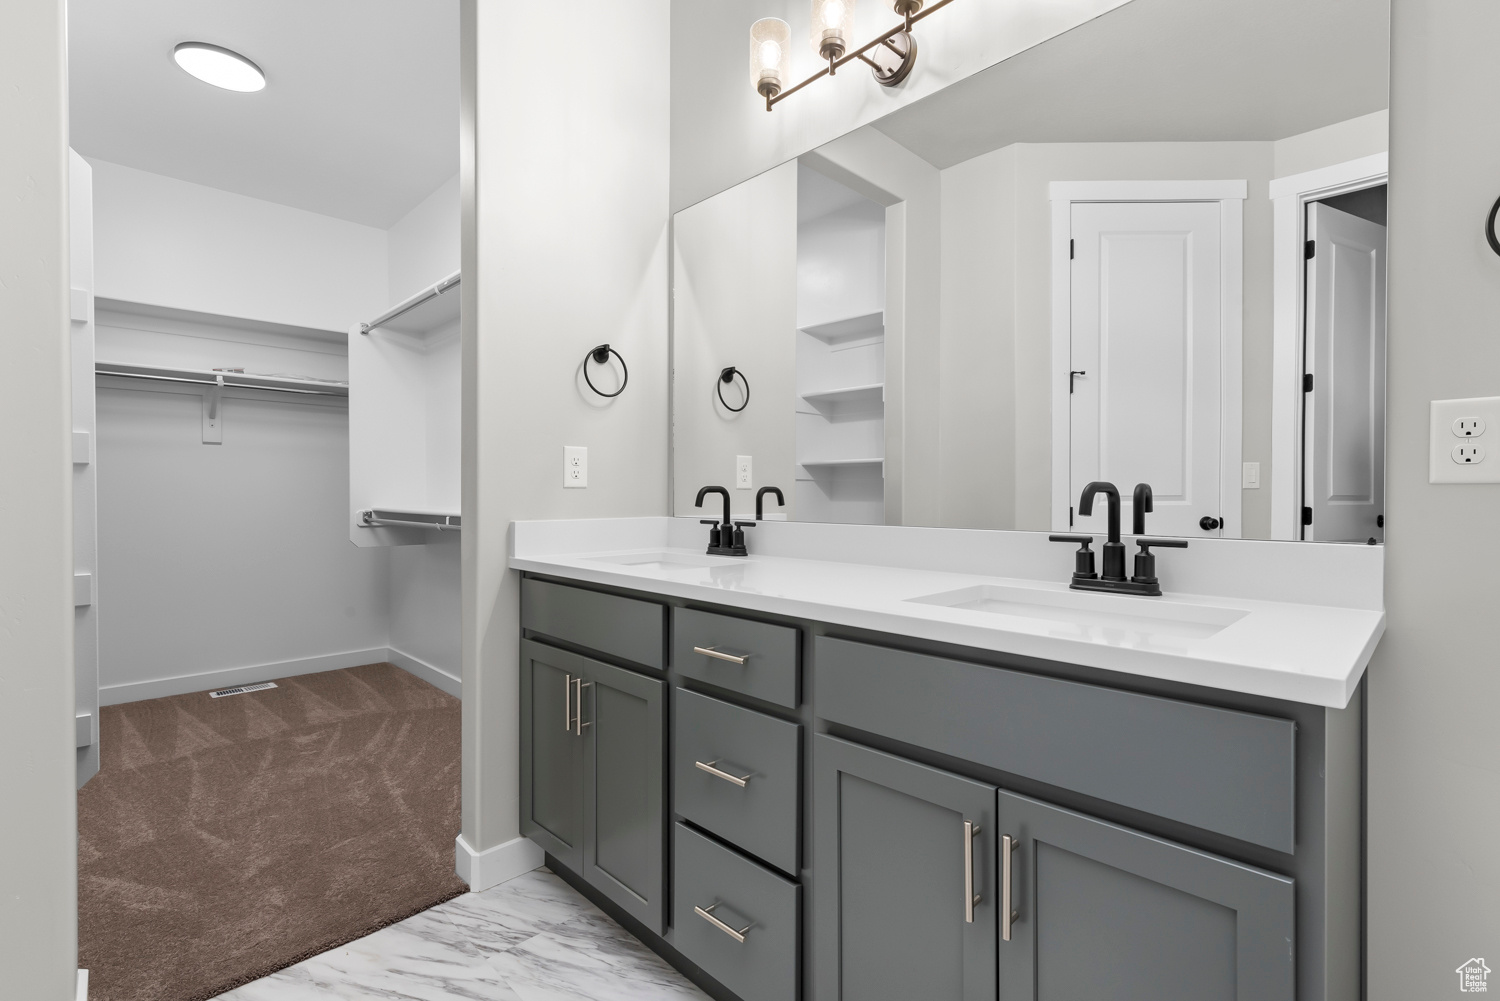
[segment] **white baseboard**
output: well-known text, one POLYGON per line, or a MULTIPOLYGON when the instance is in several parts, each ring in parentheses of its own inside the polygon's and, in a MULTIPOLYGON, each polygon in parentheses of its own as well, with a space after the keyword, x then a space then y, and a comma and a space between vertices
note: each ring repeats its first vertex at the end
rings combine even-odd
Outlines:
POLYGON ((76 1001, 87 1001, 89 972, 87 969, 77 969, 76 994, 76 1001))
POLYGON ((461 697, 461 681, 440 669, 401 652, 384 647, 227 669, 169 678, 102 686, 99 691, 99 705, 106 706, 269 681, 277 679, 384 662, 392 663, 455 697, 461 697))
POLYGON ((461 679, 433 665, 394 648, 388 648, 387 661, 405 670, 448 694, 457 698, 462 698, 462 684, 461 679))
POLYGON ((544 864, 544 852, 527 837, 519 837, 478 853, 459 835, 456 840, 456 873, 476 892, 485 890, 536 869, 544 864))

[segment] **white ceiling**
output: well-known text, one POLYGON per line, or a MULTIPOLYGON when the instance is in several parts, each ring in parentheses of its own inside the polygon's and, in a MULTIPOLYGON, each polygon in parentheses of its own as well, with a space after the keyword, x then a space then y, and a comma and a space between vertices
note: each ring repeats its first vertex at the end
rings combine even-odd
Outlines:
POLYGON ((83 155, 385 229, 458 171, 458 0, 71 0, 69 7, 71 145, 83 155), (217 89, 185 74, 172 60, 173 46, 185 40, 207 41, 238 51, 258 64, 267 76, 267 88, 251 95, 217 89))
POLYGON ((1013 143, 1276 140, 1388 108, 1389 0, 1135 0, 886 116, 874 126, 937 167, 944 168, 1013 143))

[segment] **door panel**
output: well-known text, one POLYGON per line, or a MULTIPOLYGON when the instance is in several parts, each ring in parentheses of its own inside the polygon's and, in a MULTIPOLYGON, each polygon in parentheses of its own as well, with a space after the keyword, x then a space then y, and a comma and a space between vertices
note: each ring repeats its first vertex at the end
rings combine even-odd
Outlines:
POLYGON ((572 714, 568 679, 582 676, 586 659, 533 641, 523 641, 521 683, 522 727, 522 832, 568 867, 575 869, 582 863, 583 817, 583 739, 575 735, 571 726, 566 725, 572 714))
MULTIPOLYGON (((1088 482, 1101 479, 1116 483, 1124 496, 1124 517, 1128 525, 1131 488, 1140 481, 1152 484, 1155 504, 1147 529, 1153 534, 1202 536, 1199 519, 1206 515, 1220 517, 1222 330, 1221 219, 1217 202, 1076 203, 1072 208, 1071 367, 1075 372, 1071 397, 1071 505, 1088 482)), ((1089 519, 1075 514, 1075 530, 1104 532, 1102 505, 1089 519)))
POLYGON ((1293 880, 1015 794, 999 793, 999 833, 1020 841, 1013 855, 1012 910, 1017 913, 1010 941, 1000 943, 1000 997, 1033 1001, 1070 1001, 1106 995, 1114 1001, 1293 1001, 1295 994, 1295 928, 1293 880))
POLYGON ((582 876, 658 933, 665 929, 665 682, 588 659, 581 707, 584 753, 583 793, 585 836, 582 876))
POLYGON ((817 830, 820 866, 816 984, 818 1001, 994 1001, 996 924, 993 821, 994 787, 824 735, 815 740, 817 830), (974 866, 973 889, 978 896, 972 923, 965 920, 964 821, 980 826, 972 841, 974 866))
POLYGON ((1316 250, 1307 267, 1308 371, 1314 375, 1313 391, 1306 395, 1305 504, 1313 509, 1312 526, 1304 529, 1305 538, 1321 541, 1383 541, 1384 529, 1377 521, 1383 513, 1386 364, 1386 227, 1315 202, 1309 206, 1309 236, 1316 250))

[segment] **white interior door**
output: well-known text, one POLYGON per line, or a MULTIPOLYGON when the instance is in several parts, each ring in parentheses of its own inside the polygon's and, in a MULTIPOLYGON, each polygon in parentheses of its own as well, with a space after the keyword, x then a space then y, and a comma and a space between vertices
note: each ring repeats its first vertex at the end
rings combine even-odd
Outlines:
MULTIPOLYGON (((1075 507, 1083 487, 1093 479, 1114 482, 1122 492, 1122 529, 1130 531, 1130 496, 1136 483, 1147 482, 1154 490, 1154 513, 1147 517, 1147 533, 1174 536, 1222 535, 1223 528, 1202 529, 1199 521, 1206 516, 1221 520, 1220 491, 1223 306, 1220 205, 1213 202, 1097 202, 1072 205, 1071 338, 1070 451, 1071 504, 1075 507)), ((1106 507, 1100 502, 1089 519, 1074 513, 1075 530, 1103 533, 1106 507)))
POLYGON ((1311 510, 1311 525, 1304 523, 1304 538, 1319 541, 1383 541, 1386 356, 1386 227, 1315 202, 1308 207, 1308 235, 1315 253, 1307 263, 1307 370, 1312 376, 1312 390, 1305 395, 1304 468, 1304 505, 1311 510))

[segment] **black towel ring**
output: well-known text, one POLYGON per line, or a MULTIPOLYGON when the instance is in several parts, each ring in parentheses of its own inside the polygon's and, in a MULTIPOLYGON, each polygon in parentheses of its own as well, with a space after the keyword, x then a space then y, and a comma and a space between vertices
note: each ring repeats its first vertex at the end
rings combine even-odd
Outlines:
POLYGON ((602 344, 592 349, 585 357, 583 365, 583 374, 586 382, 591 390, 602 397, 611 398, 619 396, 624 390, 628 382, 628 367, 620 354, 608 344, 602 344), (622 385, 615 392, 609 393, 601 391, 594 385, 589 377, 587 366, 590 358, 597 364, 603 365, 608 361, 611 354, 619 360, 623 371, 622 385))
POLYGON ((1500 199, 1497 199, 1489 212, 1485 226, 1485 235, 1489 246, 1496 254, 1500 256, 1500 238, 1497 238, 1495 227, 1497 215, 1500 211, 1500 199))
POLYGON ((732 366, 723 369, 716 384, 716 390, 721 404, 731 412, 742 412, 748 405, 750 394, 750 389, 748 381, 743 372, 732 366), (723 396, 722 390, 724 385, 731 383, 737 375, 744 385, 744 400, 739 407, 730 406, 723 396))

